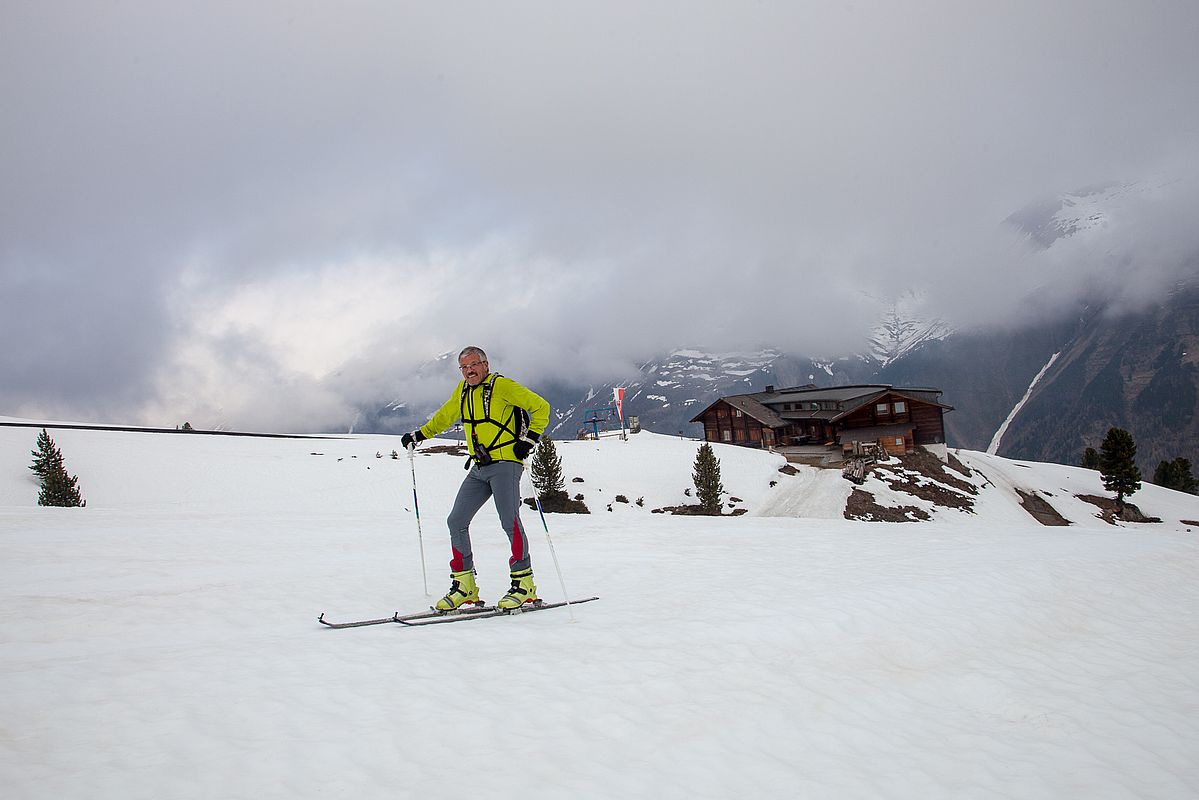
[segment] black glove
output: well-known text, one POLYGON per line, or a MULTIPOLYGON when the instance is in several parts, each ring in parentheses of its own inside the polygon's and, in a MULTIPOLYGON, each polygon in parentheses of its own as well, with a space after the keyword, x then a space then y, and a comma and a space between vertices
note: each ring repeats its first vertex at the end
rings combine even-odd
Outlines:
POLYGON ((426 439, 420 429, 418 429, 410 433, 405 433, 401 438, 401 445, 406 449, 413 448, 426 439))
POLYGON ((526 460, 532 451, 537 441, 540 437, 539 434, 530 431, 525 434, 526 438, 516 441, 513 446, 513 453, 522 461, 526 460))

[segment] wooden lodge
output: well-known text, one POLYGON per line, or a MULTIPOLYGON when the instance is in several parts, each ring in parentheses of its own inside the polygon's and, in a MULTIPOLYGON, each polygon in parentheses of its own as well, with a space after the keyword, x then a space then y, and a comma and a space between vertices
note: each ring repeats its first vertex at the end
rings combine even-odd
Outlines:
POLYGON ((705 441, 765 448, 812 445, 841 450, 842 454, 857 454, 863 446, 877 444, 891 454, 902 455, 921 445, 945 458, 944 412, 954 410, 940 401, 941 390, 926 388, 897 388, 885 385, 856 385, 825 388, 811 386, 779 389, 769 386, 762 392, 722 397, 694 417, 691 422, 703 424, 705 441))

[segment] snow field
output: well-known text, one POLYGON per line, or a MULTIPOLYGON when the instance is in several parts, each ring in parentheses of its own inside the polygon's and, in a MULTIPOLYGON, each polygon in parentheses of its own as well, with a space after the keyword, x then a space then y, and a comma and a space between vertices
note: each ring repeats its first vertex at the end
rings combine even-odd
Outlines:
MULTIPOLYGON (((929 524, 894 524, 757 516, 782 493, 814 486, 812 475, 781 476, 775 456, 717 446, 726 485, 751 514, 718 519, 650 514, 651 507, 684 502, 696 443, 642 434, 627 442, 559 443, 568 483, 576 473, 593 515, 549 515, 550 529, 572 596, 600 595, 597 603, 538 614, 415 629, 395 625, 329 631, 314 620, 377 617, 424 606, 408 460, 374 459, 399 447, 389 436, 317 441, 52 431, 89 500, 87 509, 39 509, 28 501, 32 429, 0 429, 0 598, 7 612, 0 649, 0 783, 13 798, 436 797, 468 791, 472 797, 838 797, 1189 798, 1199 792, 1199 636, 1196 539, 1175 525, 1112 527, 1085 514, 1070 528, 1042 528, 1003 498, 1001 481, 1060 493, 1064 484, 1090 485, 1080 470, 960 453, 988 475, 975 515, 946 511, 929 524), (606 504, 619 492, 646 505, 606 504)), ((420 455, 415 459, 431 594, 446 588, 445 516, 463 474, 459 458, 420 455)), ((485 505, 473 528, 483 596, 494 599, 506 584, 507 544, 485 505)), ((541 594, 554 601, 561 595, 536 511, 525 512, 541 594)), ((1197 520, 1196 499, 1149 492, 1134 499, 1150 514, 1197 520)))

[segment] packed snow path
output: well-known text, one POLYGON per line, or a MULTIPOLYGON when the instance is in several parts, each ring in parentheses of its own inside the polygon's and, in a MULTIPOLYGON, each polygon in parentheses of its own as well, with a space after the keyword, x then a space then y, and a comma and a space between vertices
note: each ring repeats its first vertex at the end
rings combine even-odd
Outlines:
POLYGON ((846 502, 854 486, 842 476, 840 469, 825 469, 803 468, 798 475, 781 477, 775 491, 770 492, 756 513, 761 516, 782 517, 794 517, 814 519, 843 519, 846 502))

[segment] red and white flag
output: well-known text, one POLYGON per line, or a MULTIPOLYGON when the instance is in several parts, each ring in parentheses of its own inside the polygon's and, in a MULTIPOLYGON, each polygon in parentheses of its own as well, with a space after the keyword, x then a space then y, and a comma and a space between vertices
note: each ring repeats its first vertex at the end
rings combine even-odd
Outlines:
POLYGON ((621 387, 617 388, 614 388, 614 400, 620 418, 623 424, 623 406, 625 391, 625 387, 621 387))

